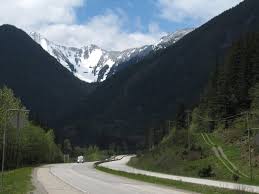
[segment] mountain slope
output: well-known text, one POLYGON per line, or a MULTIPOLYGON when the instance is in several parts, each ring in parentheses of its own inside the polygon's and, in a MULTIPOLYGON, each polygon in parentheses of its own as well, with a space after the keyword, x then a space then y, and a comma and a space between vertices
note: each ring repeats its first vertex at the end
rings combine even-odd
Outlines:
POLYGON ((136 145, 136 139, 143 138, 145 131, 148 127, 159 127, 161 120, 172 119, 179 104, 183 103, 190 106, 198 100, 199 96, 205 85, 217 62, 222 63, 225 54, 229 47, 243 34, 250 32, 259 31, 259 1, 255 0, 247 0, 236 7, 231 9, 216 17, 204 25, 190 33, 176 43, 165 50, 159 52, 137 64, 129 66, 119 73, 102 84, 94 93, 89 96, 85 105, 82 110, 78 110, 77 125, 83 137, 88 136, 88 131, 82 127, 86 126, 95 132, 95 136, 98 137, 100 142, 107 145, 112 140, 116 139, 120 142, 125 141, 131 141, 132 145, 136 145))
POLYGON ((79 105, 81 100, 84 99, 90 90, 90 86, 74 77, 71 73, 59 64, 56 59, 51 56, 46 52, 24 32, 11 25, 2 25, 0 28, 0 75, 0 86, 5 85, 14 90, 16 95, 22 100, 27 108, 31 110, 31 114, 33 118, 45 126, 50 127, 60 126, 62 123, 58 122, 62 117, 79 105))
POLYGON ((148 45, 138 48, 129 49, 122 51, 108 51, 101 48, 95 45, 91 45, 80 48, 68 47, 58 45, 41 36, 39 33, 33 32, 29 34, 37 43, 41 45, 43 49, 47 51, 50 55, 54 56, 60 63, 70 71, 77 77, 82 80, 88 82, 99 82, 103 81, 108 77, 116 73, 117 71, 122 69, 129 64, 135 63, 141 60, 149 54, 158 50, 163 49, 173 44, 179 40, 194 29, 185 29, 171 33, 166 36, 162 37, 158 43, 154 45, 148 45))
MULTIPOLYGON (((132 160, 130 164, 138 168, 178 175, 188 176, 211 177, 209 171, 200 170, 210 165, 214 175, 212 179, 217 179, 233 181, 233 176, 237 176, 239 183, 247 183, 250 181, 249 166, 247 162, 249 155, 248 144, 244 143, 247 139, 246 119, 249 118, 249 128, 257 128, 258 124, 259 102, 259 32, 244 34, 238 41, 233 44, 229 50, 224 63, 218 65, 206 86, 201 94, 202 98, 192 111, 190 125, 191 131, 189 131, 186 120, 180 120, 176 118, 175 123, 183 122, 183 125, 174 125, 172 131, 157 144, 156 137, 154 132, 150 131, 150 136, 155 136, 148 139, 148 148, 152 148, 155 143, 155 148, 146 152, 136 159, 132 160), (188 141, 188 137, 191 137, 191 142, 188 141), (190 142, 190 151, 187 147, 190 142), (214 119, 214 122, 209 121, 214 119), (191 132, 188 136, 188 131, 191 132)), ((252 163, 257 167, 259 162, 256 158, 259 154, 256 144, 256 136, 252 134, 250 144, 253 149, 252 154, 252 163)), ((259 174, 259 168, 253 168, 253 174, 259 174)), ((186 118, 186 113, 183 109, 182 114, 186 118)), ((256 176, 252 180, 259 180, 256 176)))

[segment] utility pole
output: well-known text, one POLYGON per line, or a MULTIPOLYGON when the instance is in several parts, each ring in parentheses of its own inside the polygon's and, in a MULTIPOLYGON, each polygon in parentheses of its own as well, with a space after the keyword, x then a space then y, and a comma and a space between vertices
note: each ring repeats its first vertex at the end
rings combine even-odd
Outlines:
POLYGON ((148 130, 147 145, 149 150, 151 150, 153 148, 154 144, 154 130, 152 127, 148 129, 148 130))
MULTIPOLYGON (((3 136, 3 140, 2 145, 3 143, 2 155, 1 172, 1 188, 3 192, 4 188, 4 173, 5 157, 5 153, 6 139, 6 135, 8 120, 8 114, 9 112, 13 112, 18 113, 17 118, 17 120, 16 125, 15 123, 17 129, 21 128, 20 121, 20 113, 22 112, 24 113, 28 113, 29 111, 30 110, 22 109, 9 109, 5 111, 4 127, 3 136)), ((19 136, 18 134, 17 136, 19 136)))
POLYGON ((251 130, 249 124, 249 113, 247 110, 246 117, 246 124, 248 132, 248 137, 249 153, 249 161, 250 175, 250 179, 252 182, 253 176, 252 162, 251 147, 251 130))
POLYGON ((191 111, 189 110, 186 111, 187 115, 187 121, 188 135, 188 149, 190 152, 191 146, 191 141, 190 126, 190 117, 191 111))
POLYGON ((2 173, 4 173, 4 169, 5 155, 5 151, 6 137, 7 121, 7 115, 6 113, 5 118, 4 130, 3 135, 3 142, 2 157, 1 172, 1 188, 2 192, 4 190, 4 186, 3 182, 4 178, 4 174, 2 173))
POLYGON ((171 126, 171 122, 172 121, 168 120, 168 131, 170 134, 171 126))
POLYGON ((16 139, 17 145, 17 153, 16 168, 20 167, 19 166, 20 152, 20 110, 18 110, 17 113, 17 124, 16 122, 17 128, 17 135, 16 139))
POLYGON ((172 120, 168 120, 168 125, 169 133, 171 130, 173 126, 174 128, 175 123, 176 122, 172 120))

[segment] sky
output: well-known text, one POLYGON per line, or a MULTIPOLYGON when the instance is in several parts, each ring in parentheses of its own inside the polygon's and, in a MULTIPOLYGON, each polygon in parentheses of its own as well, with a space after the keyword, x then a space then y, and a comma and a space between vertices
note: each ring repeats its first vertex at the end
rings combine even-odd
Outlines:
POLYGON ((40 33, 48 39, 62 45, 79 47, 91 44, 97 45, 107 50, 121 50, 156 43, 162 36, 174 31, 187 28, 194 28, 198 27, 217 15, 241 2, 243 0, 7 0, 0 0, 0 24, 11 24, 23 29, 27 32, 35 31, 40 33))

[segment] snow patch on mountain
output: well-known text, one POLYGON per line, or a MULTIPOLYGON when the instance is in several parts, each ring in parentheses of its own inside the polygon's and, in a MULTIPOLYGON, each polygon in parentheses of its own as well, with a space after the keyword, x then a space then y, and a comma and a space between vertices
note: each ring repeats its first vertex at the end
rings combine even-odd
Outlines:
POLYGON ((122 51, 108 51, 101 48, 95 45, 91 45, 80 48, 62 46, 50 41, 38 33, 34 32, 30 33, 31 38, 40 45, 46 51, 51 55, 57 59, 62 65, 74 74, 79 79, 89 83, 94 82, 101 82, 105 80, 114 74, 125 66, 125 64, 129 65, 130 63, 134 63, 139 61, 152 52, 156 52, 157 50, 164 49, 173 44, 179 40, 194 29, 185 29, 171 33, 161 38, 157 44, 151 45, 146 45, 142 47, 129 49, 122 51))

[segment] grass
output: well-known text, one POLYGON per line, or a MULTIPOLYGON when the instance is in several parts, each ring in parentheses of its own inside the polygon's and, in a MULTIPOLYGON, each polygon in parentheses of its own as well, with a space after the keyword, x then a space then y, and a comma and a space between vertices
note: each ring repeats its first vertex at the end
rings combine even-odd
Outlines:
MULTIPOLYGON (((213 165, 213 170, 217 176, 211 178, 217 180, 222 172, 220 171, 221 167, 221 163, 216 160, 212 152, 205 143, 201 136, 196 137, 197 138, 197 142, 201 142, 202 147, 204 146, 203 153, 204 157, 192 160, 182 159, 183 154, 182 153, 186 150, 181 146, 177 146, 172 143, 169 145, 161 145, 153 151, 145 153, 145 154, 137 158, 133 158, 129 163, 130 166, 141 169, 154 171, 171 174, 185 176, 195 177, 199 177, 198 174, 199 170, 209 165, 213 165)), ((231 179, 230 175, 226 174, 226 179, 231 179)))
POLYGON ((32 168, 30 167, 25 167, 27 168, 22 168, 14 170, 9 171, 4 173, 4 190, 1 190, 0 193, 3 194, 26 194, 30 191, 34 189, 33 188, 31 181, 32 168))
MULTIPOLYGON (((208 177, 209 179, 216 180, 222 180, 232 182, 234 182, 233 178, 233 174, 227 170, 226 166, 218 159, 216 157, 208 144, 212 144, 205 141, 203 137, 199 134, 194 134, 193 139, 196 145, 202 146, 203 157, 194 160, 182 159, 182 154, 184 150, 183 146, 177 146, 173 143, 172 138, 168 141, 169 143, 166 142, 161 144, 153 150, 145 153, 137 158, 133 158, 128 164, 136 168, 170 174, 185 176, 195 177, 199 177, 198 173, 200 169, 211 165, 215 174, 215 177, 208 177)), ((229 161, 235 165, 242 172, 249 175, 249 169, 248 162, 247 158, 242 158, 242 148, 237 145, 225 142, 225 140, 221 137, 222 133, 214 133, 209 135, 210 139, 214 144, 222 147, 226 156, 228 157, 229 161)), ((254 175, 254 180, 251 182, 249 178, 240 176, 238 183, 241 183, 253 185, 259 185, 259 168, 253 167, 254 175)), ((223 158, 224 163, 228 163, 228 161, 223 158)))
MULTIPOLYGON (((237 166, 240 171, 245 172, 248 176, 249 174, 248 155, 244 158, 242 158, 241 154, 246 151, 242 150, 248 146, 242 145, 243 146, 232 144, 226 144, 221 136, 223 134, 215 133, 213 134, 211 134, 210 137, 214 143, 215 142, 218 145, 222 147, 225 153, 231 162, 232 162, 237 166)), ((248 184, 259 185, 259 168, 257 167, 253 167, 253 181, 249 181, 251 180, 249 178, 241 177, 240 181, 243 183, 248 184)))
POLYGON ((144 175, 138 174, 129 173, 120 171, 114 170, 99 166, 96 166, 96 170, 97 169, 104 172, 116 175, 121 176, 128 178, 133 179, 140 181, 156 184, 173 187, 179 189, 187 190, 204 194, 248 194, 248 192, 240 191, 236 191, 224 189, 213 187, 205 186, 189 183, 185 183, 180 181, 176 181, 167 179, 158 178, 144 175))

